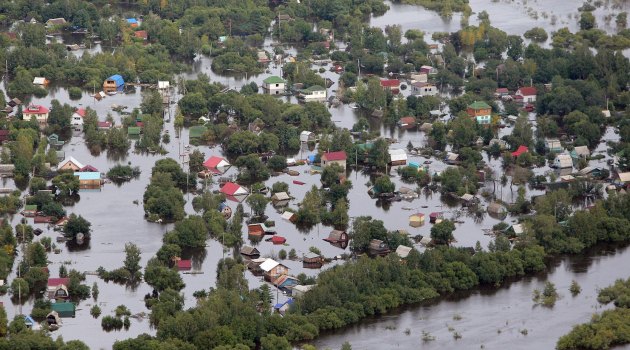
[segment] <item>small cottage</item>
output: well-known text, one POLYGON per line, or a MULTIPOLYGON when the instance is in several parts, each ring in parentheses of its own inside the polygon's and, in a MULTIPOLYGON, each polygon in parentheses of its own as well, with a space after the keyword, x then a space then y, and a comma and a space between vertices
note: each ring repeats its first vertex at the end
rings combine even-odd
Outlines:
POLYGON ((263 223, 256 223, 252 224, 248 224, 248 234, 252 236, 258 237, 262 237, 263 235, 268 234, 272 235, 276 233, 276 231, 272 228, 268 227, 263 223))
POLYGON ((298 98, 305 102, 325 102, 327 98, 327 93, 325 88, 317 85, 315 85, 305 89, 301 89, 298 98))
POLYGON ((407 155, 405 150, 403 149, 391 149, 387 152, 389 152, 390 165, 393 166, 397 166, 406 165, 407 163, 407 155))
POLYGON ((286 211, 281 214, 282 219, 286 220, 290 222, 293 222, 298 219, 295 213, 288 211, 286 211))
POLYGON ((380 80, 380 85, 383 89, 387 91, 387 90, 391 91, 394 95, 398 94, 400 91, 400 87, 401 83, 400 80, 396 79, 384 79, 380 80))
POLYGON ((49 114, 49 109, 40 105, 31 104, 27 108, 23 110, 23 116, 24 120, 31 120, 34 116, 40 127, 47 125, 47 121, 49 114))
POLYGON ((80 185, 80 189, 100 189, 103 182, 100 172, 75 172, 74 175, 79 178, 80 185))
POLYGON ((274 206, 280 206, 288 204, 288 203, 291 198, 286 192, 279 192, 274 194, 271 198, 272 201, 274 206))
POLYGON ((424 65, 420 67, 419 72, 422 73, 429 75, 434 75, 438 74, 438 69, 434 67, 426 65, 424 65))
POLYGON ((303 267, 306 268, 319 268, 323 265, 324 259, 322 256, 316 253, 312 252, 307 252, 303 257, 303 267))
POLYGON ((86 114, 86 110, 83 108, 78 108, 73 114, 71 124, 75 130, 79 131, 82 129, 83 125, 83 118, 84 120, 86 114))
POLYGON ((467 113, 470 117, 476 119, 477 123, 482 125, 486 125, 491 123, 491 115, 492 109, 490 105, 485 102, 481 101, 476 101, 467 107, 467 113))
POLYGON ((573 164, 573 162, 571 156, 567 154, 560 154, 555 157, 553 164, 554 167, 558 169, 572 168, 573 164))
POLYGON ((46 316, 46 320, 49 326, 53 325, 57 325, 61 324, 61 319, 56 311, 52 311, 46 316))
POLYGON ((104 81, 103 85, 103 89, 106 91, 112 91, 121 90, 124 86, 125 83, 123 77, 120 75, 116 74, 111 76, 104 81))
POLYGON ((562 152, 563 148, 559 139, 551 138, 553 139, 546 139, 545 142, 545 149, 549 152, 559 153, 562 152))
POLYGON ((572 156, 573 161, 577 162, 580 159, 588 159, 589 156, 590 158, 590 151, 588 147, 586 146, 577 146, 570 152, 571 158, 572 156))
POLYGON ((260 253, 257 248, 245 245, 240 250, 240 254, 251 258, 256 258, 260 256, 260 253))
POLYGON ((416 124, 416 119, 412 116, 408 116, 401 118, 397 123, 399 127, 403 127, 403 128, 415 126, 416 124))
POLYGON ((370 241, 369 248, 369 252, 371 255, 375 255, 384 256, 388 254, 389 254, 390 250, 386 243, 382 241, 377 239, 374 239, 370 241))
POLYGON ((518 96, 522 97, 523 104, 524 103, 535 103, 536 101, 537 89, 534 87, 521 87, 516 91, 515 95, 518 96))
POLYGON ((416 213, 409 216, 409 225, 412 227, 419 227, 423 225, 425 221, 425 215, 422 213, 416 213))
POLYGON ((61 284, 57 286, 56 285, 55 289, 52 294, 51 298, 58 299, 65 299, 69 298, 69 292, 67 286, 63 284, 61 284))
POLYGON ((286 88, 286 84, 285 80, 280 77, 276 76, 270 76, 263 80, 263 88, 265 92, 270 95, 279 95, 283 94, 286 88))
POLYGON ((453 165, 459 164, 459 156, 457 153, 449 152, 448 152, 444 160, 446 164, 453 165))
POLYGON ((220 192, 226 195, 226 196, 239 197, 247 196, 250 193, 245 188, 235 183, 231 182, 227 182, 221 187, 220 192))
POLYGON ((71 170, 75 172, 76 172, 83 168, 85 166, 73 157, 72 156, 70 157, 65 159, 57 165, 58 170, 71 170))
POLYGON ((441 212, 433 212, 429 214, 430 222, 432 224, 440 223, 443 219, 443 213, 441 212))
POLYGON ((74 303, 70 302, 58 302, 56 303, 52 303, 51 308, 52 306, 52 310, 58 313, 59 317, 63 318, 70 317, 75 317, 76 306, 74 303))
POLYGON ((617 172, 613 177, 613 183, 620 186, 624 186, 630 184, 630 172, 625 172, 621 173, 617 172))
POLYGON ((413 248, 411 247, 406 246, 402 245, 399 245, 396 250, 395 252, 401 259, 405 259, 409 255, 413 248))
POLYGON ((337 164, 341 166, 345 171, 346 167, 346 162, 347 158, 346 153, 345 151, 338 151, 336 152, 330 152, 324 153, 321 157, 321 163, 322 167, 333 164, 337 164))
POLYGON ((35 77, 33 81, 33 85, 41 86, 45 86, 48 85, 49 81, 46 78, 42 77, 35 77))
POLYGON ((301 297, 307 292, 312 289, 316 285, 296 285, 291 288, 292 292, 291 295, 294 297, 301 297))
POLYGON ((203 163, 203 166, 210 170, 212 170, 220 168, 226 168, 231 166, 231 165, 228 161, 221 157, 213 156, 209 158, 203 163))
POLYGON ((260 266, 266 281, 271 282, 275 280, 282 275, 288 274, 289 269, 284 265, 272 259, 266 259, 260 266))

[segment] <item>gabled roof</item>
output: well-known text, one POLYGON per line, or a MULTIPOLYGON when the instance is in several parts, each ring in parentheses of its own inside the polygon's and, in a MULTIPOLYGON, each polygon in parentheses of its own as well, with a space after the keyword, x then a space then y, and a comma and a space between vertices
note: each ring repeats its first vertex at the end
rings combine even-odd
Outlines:
POLYGON ((347 156, 345 151, 339 151, 335 152, 331 152, 325 153, 322 155, 322 159, 324 159, 324 157, 326 161, 339 161, 346 160, 347 156))
POLYGON ((578 156, 587 157, 590 155, 590 151, 588 147, 586 146, 576 146, 574 149, 575 154, 578 156))
POLYGON ((90 165, 87 165, 83 167, 78 171, 83 172, 98 172, 98 169, 90 165))
POLYGON ((406 258, 412 250, 414 248, 402 245, 399 245, 395 251, 398 256, 402 258, 406 258))
POLYGON ((400 119, 398 123, 400 124, 398 125, 408 125, 417 123, 415 118, 411 116, 407 116, 400 119))
POLYGON ((387 152, 389 152, 390 159, 392 162, 396 161, 400 161, 407 160, 407 155, 404 149, 391 149, 387 152))
POLYGON ((498 93, 509 93, 509 90, 506 88, 497 88, 496 91, 498 93))
POLYGON ((534 87, 522 87, 517 90, 517 95, 526 96, 535 96, 537 93, 537 89, 534 87))
POLYGON ((178 269, 183 270, 190 270, 192 267, 192 260, 179 260, 178 259, 177 264, 178 269))
POLYGON ((221 157, 213 156, 209 158, 202 164, 207 168, 212 168, 225 167, 230 166, 230 163, 228 162, 223 158, 221 157))
POLYGON ((272 259, 266 259, 260 266, 260 267, 263 271, 268 272, 270 271, 277 266, 281 264, 280 263, 272 259))
POLYGON ((70 282, 70 278, 49 278, 48 281, 47 286, 50 287, 56 287, 60 285, 64 285, 68 286, 70 282))
POLYGON ((396 79, 382 79, 384 80, 380 80, 380 85, 383 87, 399 87, 400 85, 400 80, 396 79))
POLYGON ((145 41, 148 37, 147 31, 143 30, 139 30, 139 31, 134 32, 134 36, 137 38, 144 39, 145 41))
POLYGON ((114 75, 113 75, 106 79, 109 80, 114 81, 117 87, 120 86, 124 85, 124 80, 122 76, 118 74, 114 75))
POLYGON ((72 163, 73 164, 80 169, 84 167, 85 166, 73 157, 71 155, 70 157, 65 159, 60 163, 58 164, 58 168, 62 168, 64 166, 68 163, 72 163))
POLYGON ((630 182, 630 172, 626 172, 622 173, 618 173, 617 176, 621 182, 630 182))
POLYGON ((79 108, 74 112, 82 118, 84 118, 86 114, 86 110, 83 108, 79 108))
POLYGON ((489 109, 491 108, 486 102, 482 101, 476 101, 469 105, 467 107, 475 110, 485 109, 489 109))
POLYGON ((278 84, 285 83, 285 82, 281 77, 275 76, 270 76, 263 80, 263 83, 270 84, 278 84))
POLYGON ((63 18, 51 18, 46 21, 47 24, 56 25, 62 25, 68 22, 63 18))
POLYGON ((40 105, 30 105, 25 109, 23 110, 23 114, 45 114, 49 113, 49 109, 40 105))
POLYGON ((239 185, 235 183, 231 182, 226 182, 220 190, 220 192, 224 193, 224 194, 233 196, 237 195, 241 195, 248 194, 247 190, 239 185))

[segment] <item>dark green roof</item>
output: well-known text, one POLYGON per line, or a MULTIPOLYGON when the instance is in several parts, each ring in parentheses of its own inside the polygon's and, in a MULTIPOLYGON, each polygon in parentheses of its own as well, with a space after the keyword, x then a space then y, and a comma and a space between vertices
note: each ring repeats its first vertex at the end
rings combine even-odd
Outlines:
POLYGON ((70 302, 58 302, 56 303, 52 303, 51 306, 52 310, 57 312, 58 313, 60 317, 74 317, 76 308, 75 304, 70 302))
POLYGON ((286 82, 281 78, 277 76, 270 76, 263 80, 264 83, 269 84, 278 84, 286 82))
POLYGON ((26 211, 37 211, 37 205, 26 205, 24 209, 26 211))
POLYGON ((482 101, 475 101, 475 102, 469 105, 468 108, 471 108, 475 110, 484 109, 489 109, 491 108, 486 102, 482 101))

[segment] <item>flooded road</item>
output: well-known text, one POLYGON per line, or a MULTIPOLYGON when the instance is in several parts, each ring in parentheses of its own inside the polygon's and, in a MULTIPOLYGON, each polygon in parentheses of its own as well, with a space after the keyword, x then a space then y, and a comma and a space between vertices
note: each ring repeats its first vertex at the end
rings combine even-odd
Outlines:
MULTIPOLYGON (((478 348, 499 349, 510 343, 515 348, 552 348, 559 336, 567 332, 573 324, 588 320, 590 314, 597 311, 596 288, 606 286, 618 278, 628 277, 620 267, 630 263, 630 250, 625 249, 597 251, 583 257, 565 258, 555 263, 549 274, 527 278, 495 290, 482 290, 393 313, 319 338, 314 344, 319 347, 339 348, 344 341, 352 343, 353 349, 398 348, 478 348), (534 307, 531 298, 532 290, 541 288, 547 278, 555 283, 562 297, 553 309, 534 307), (567 290, 573 278, 582 285, 583 293, 573 299, 567 290), (430 332, 437 340, 422 342, 422 331, 430 332), (461 333, 462 339, 454 340, 453 332, 461 333)), ((61 254, 49 254, 51 277, 57 277, 59 266, 63 263, 80 271, 95 271, 100 265, 110 270, 122 266, 124 258, 123 248, 126 242, 133 242, 142 250, 142 266, 160 249, 162 236, 173 226, 147 222, 144 218, 142 198, 153 165, 161 156, 131 153, 123 159, 113 159, 105 153, 95 156, 89 153, 81 135, 77 133, 63 148, 66 154, 95 167, 104 173, 116 164, 128 164, 142 168, 140 177, 122 185, 106 184, 99 192, 80 192, 80 200, 65 210, 83 216, 92 223, 93 233, 88 250, 70 251, 63 244, 61 254)), ((367 195, 369 176, 352 170, 347 177, 354 184, 349 196, 351 218, 366 215, 382 220, 388 230, 405 229, 413 235, 428 235, 431 227, 428 223, 418 228, 408 226, 408 216, 415 212, 443 211, 446 218, 462 220, 454 233, 458 246, 473 246, 478 240, 485 248, 492 238, 482 231, 501 221, 485 214, 480 218, 469 217, 459 204, 450 205, 441 200, 439 193, 426 192, 412 202, 401 201, 384 206, 367 195)), ((557 0, 520 2, 483 0, 471 0, 473 12, 488 11, 493 25, 511 34, 520 34, 534 26, 542 26, 549 32, 564 26, 577 30, 577 3, 557 0), (538 20, 527 14, 529 6, 539 13, 538 20), (549 10, 546 19, 542 14, 545 8, 549 10), (552 25, 552 14, 558 17, 552 25)), ((132 319, 130 330, 107 333, 101 329, 100 320, 88 315, 93 299, 79 303, 76 318, 63 320, 63 326, 52 336, 63 336, 64 340, 80 339, 94 349, 109 349, 115 340, 134 337, 142 333, 155 334, 147 319, 132 319)), ((282 212, 269 205, 265 214, 276 223, 277 233, 288 239, 284 247, 263 241, 256 244, 262 256, 276 256, 280 249, 295 249, 299 257, 314 245, 329 259, 348 251, 323 242, 332 228, 318 225, 306 232, 298 231, 293 224, 280 218, 282 212)), ((389 3, 391 9, 383 16, 371 18, 370 25, 382 27, 394 23, 403 25, 403 29, 422 29, 429 39, 432 32, 459 30, 461 15, 457 14, 445 20, 435 13, 419 7, 389 3)), ((209 238, 205 252, 193 257, 193 269, 201 274, 182 274, 186 308, 196 305, 193 292, 215 286, 217 261, 233 254, 232 249, 223 249, 219 242, 209 238)), ((95 276, 87 275, 86 285, 97 282, 100 292, 97 302, 105 315, 111 315, 116 306, 124 303, 134 314, 148 313, 142 298, 152 289, 143 283, 134 288, 102 281, 95 276)), ((66 88, 50 87, 48 96, 32 102, 49 106, 52 98, 76 107, 94 108, 102 121, 110 112, 119 124, 120 116, 111 110, 112 104, 128 106, 127 112, 140 106, 141 88, 96 102, 85 92, 80 100, 70 100, 66 88)), ((211 80, 236 88, 253 81, 259 84, 270 74, 281 75, 281 66, 269 65, 270 72, 248 77, 212 73, 210 58, 198 57, 182 78, 193 79, 200 73, 207 74, 211 80)), ((310 166, 292 168, 300 172, 300 176, 279 175, 265 182, 269 186, 278 181, 288 182, 293 199, 289 205, 294 210, 312 185, 320 186, 320 175, 309 175, 310 166), (292 184, 293 179, 305 182, 303 186, 292 184)), ((420 147, 426 143, 425 133, 375 125, 382 135, 396 139, 391 148, 404 148, 409 141, 420 147)), ((360 118, 356 110, 345 105, 330 109, 335 126, 350 128, 360 118)), ((180 151, 188 142, 188 131, 184 129, 180 138, 176 138, 172 120, 164 123, 171 136, 171 143, 164 145, 169 157, 179 160, 180 151)), ((32 308, 32 299, 20 308, 6 295, 0 298, 11 317, 21 312, 28 314, 32 308)), ((291 274, 317 275, 320 270, 304 269, 299 261, 284 260, 291 274)), ((496 196, 511 203, 516 195, 516 187, 497 185, 496 196)), ((206 157, 222 154, 220 147, 199 146, 206 157)), ((440 172, 448 166, 439 160, 431 159, 430 173, 440 172)), ((484 158, 497 175, 501 173, 501 160, 484 158)), ((251 289, 265 282, 245 271, 251 289)), ((335 81, 329 92, 337 88, 338 75, 327 70, 323 75, 335 81)), ((41 237, 55 238, 58 234, 42 225, 34 225, 45 230, 41 237)), ((187 213, 192 214, 193 194, 185 195, 187 213)), ((292 156, 303 159, 314 152, 304 149, 292 156)), ((391 180, 397 185, 415 189, 416 185, 404 184, 398 176, 391 180)), ((411 155, 408 161, 425 162, 425 158, 411 155)), ((94 53, 102 49, 98 44, 85 50, 94 53)), ((251 245, 244 226, 243 241, 251 245)), ((510 128, 500 129, 500 137, 510 132, 510 128)), ((12 218, 13 227, 21 218, 19 214, 12 218)), ((610 128, 605 137, 617 137, 610 128)), ((15 187, 11 180, 6 180, 5 187, 15 187)), ((235 175, 237 170, 233 167, 226 175, 235 175)), ((286 296, 278 294, 279 301, 286 301, 286 296)), ((596 151, 606 150, 603 143, 596 151)), ((601 28, 610 31, 602 21, 601 28)), ((265 48, 271 50, 268 39, 265 48)), ((210 190, 219 189, 214 183, 210 190)), ((233 209, 238 203, 229 202, 233 209)), ((71 54, 80 55, 83 49, 71 54)), ((484 187, 494 188, 491 182, 484 187)), ((529 190, 527 195, 538 194, 529 190)), ((330 269, 333 263, 323 266, 330 269)))

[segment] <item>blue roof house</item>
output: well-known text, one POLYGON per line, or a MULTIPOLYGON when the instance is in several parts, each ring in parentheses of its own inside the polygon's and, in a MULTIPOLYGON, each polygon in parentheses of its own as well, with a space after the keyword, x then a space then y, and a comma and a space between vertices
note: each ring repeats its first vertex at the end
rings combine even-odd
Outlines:
POLYGON ((125 83, 123 78, 121 75, 117 74, 111 76, 104 81, 103 85, 103 89, 106 90, 117 90, 122 89, 125 83))
POLYGON ((133 25, 138 25, 138 22, 136 18, 127 18, 126 20, 128 24, 133 25))

